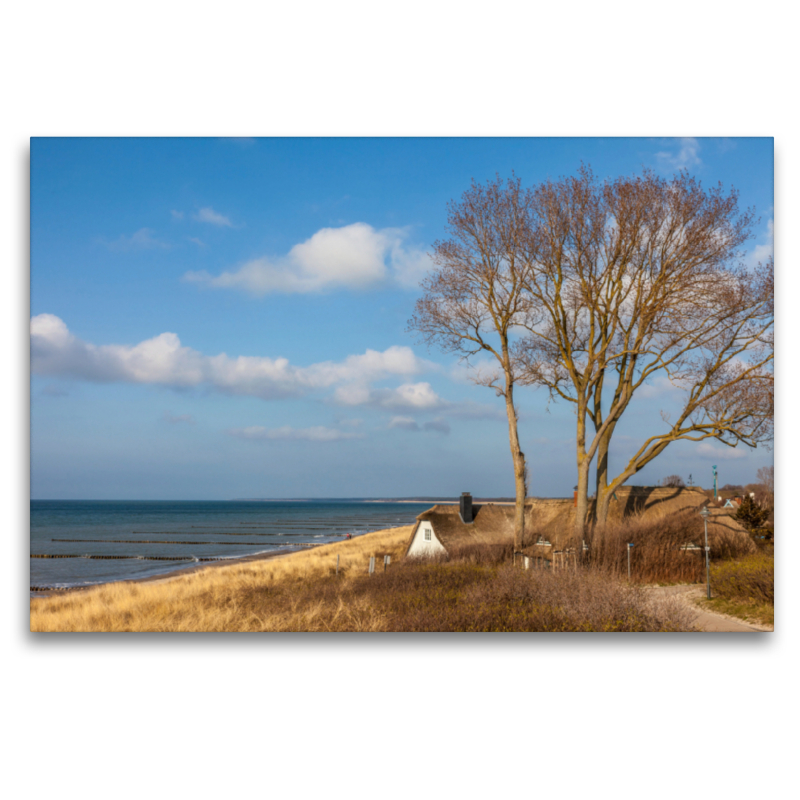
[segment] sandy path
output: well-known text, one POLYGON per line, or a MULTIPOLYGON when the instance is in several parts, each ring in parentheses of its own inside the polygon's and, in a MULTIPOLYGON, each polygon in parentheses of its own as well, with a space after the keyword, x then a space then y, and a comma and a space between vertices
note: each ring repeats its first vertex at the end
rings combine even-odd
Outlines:
POLYGON ((648 590, 658 596, 675 598, 685 606, 690 609, 695 616, 693 623, 704 632, 772 632, 774 628, 754 623, 748 623, 733 617, 699 608, 695 601, 704 598, 706 593, 706 584, 696 584, 694 585, 684 585, 660 587, 652 587, 648 590))

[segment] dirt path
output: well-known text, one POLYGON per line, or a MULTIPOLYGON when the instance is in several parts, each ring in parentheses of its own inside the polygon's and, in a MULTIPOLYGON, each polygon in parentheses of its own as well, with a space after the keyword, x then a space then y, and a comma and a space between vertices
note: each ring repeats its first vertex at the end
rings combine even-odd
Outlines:
POLYGON ((774 631, 772 627, 751 623, 726 615, 699 608, 695 601, 705 598, 706 589, 705 584, 696 584, 694 585, 684 585, 660 587, 651 587, 649 591, 653 592, 657 596, 674 598, 690 609, 695 616, 693 623, 704 632, 769 632, 774 631))

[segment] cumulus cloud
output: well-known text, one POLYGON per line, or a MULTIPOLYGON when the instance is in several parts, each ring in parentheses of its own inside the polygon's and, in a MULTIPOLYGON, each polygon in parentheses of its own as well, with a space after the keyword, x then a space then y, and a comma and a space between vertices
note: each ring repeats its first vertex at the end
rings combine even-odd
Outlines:
MULTIPOLYGON (((407 383, 395 388, 373 388, 363 384, 353 383, 338 387, 334 393, 334 401, 342 405, 353 406, 365 406, 392 411, 402 411, 407 413, 442 412, 452 417, 467 419, 506 419, 504 410, 500 407, 476 403, 472 401, 454 402, 446 400, 437 394, 428 382, 407 383)), ((406 419, 403 417, 396 417, 393 419, 406 419)))
POLYGON ((200 209, 194 217, 195 220, 221 227, 234 227, 233 222, 227 217, 217 212, 212 207, 205 207, 200 209))
POLYGON ((403 384, 396 388, 374 388, 361 384, 355 384, 339 387, 334 394, 335 401, 343 405, 365 405, 393 410, 407 410, 426 411, 444 407, 449 404, 434 391, 429 383, 425 382, 403 384))
POLYGON ((231 357, 224 353, 209 356, 182 345, 176 333, 166 332, 135 345, 96 345, 83 341, 71 333, 63 320, 52 314, 42 314, 31 318, 31 370, 33 374, 65 376, 99 382, 123 382, 161 385, 176 388, 205 386, 228 394, 256 396, 265 399, 296 396, 342 384, 353 384, 368 392, 370 382, 397 376, 405 377, 424 371, 429 366, 407 347, 393 346, 382 352, 369 350, 362 354, 349 356, 340 362, 328 361, 301 367, 291 365, 287 359, 252 356, 231 357))
POLYGON ((273 293, 309 293, 338 288, 361 289, 385 283, 391 280, 402 286, 416 286, 430 266, 429 256, 421 250, 404 246, 408 230, 389 228, 377 230, 368 224, 360 222, 338 228, 323 228, 305 241, 293 246, 286 256, 257 258, 244 264, 238 269, 213 276, 204 271, 185 273, 184 280, 214 287, 238 289, 257 296, 273 293))
POLYGON ((170 411, 165 411, 162 418, 166 422, 173 424, 185 423, 194 424, 195 422, 193 415, 187 414, 173 415, 170 411))
POLYGON ((126 251, 146 249, 167 249, 171 246, 166 242, 159 239, 154 236, 154 231, 149 228, 142 228, 129 236, 121 235, 118 239, 109 242, 105 241, 102 242, 109 250, 121 252, 126 251))
POLYGON ((684 137, 678 139, 676 143, 677 151, 663 151, 656 153, 656 157, 659 163, 662 168, 677 170, 685 169, 698 166, 702 163, 698 154, 700 149, 700 145, 697 139, 693 137, 684 137))
POLYGON ((257 441, 282 440, 304 440, 318 442, 328 442, 340 440, 364 438, 362 433, 347 432, 322 426, 318 426, 299 429, 286 426, 270 429, 260 426, 252 426, 252 427, 233 429, 228 430, 228 434, 238 438, 257 441))

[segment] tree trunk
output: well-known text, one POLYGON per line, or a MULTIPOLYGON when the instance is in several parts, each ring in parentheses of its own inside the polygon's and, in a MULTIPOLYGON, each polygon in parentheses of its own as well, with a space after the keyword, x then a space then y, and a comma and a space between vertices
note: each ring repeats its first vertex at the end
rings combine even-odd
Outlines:
POLYGON ((583 560, 583 544, 585 537, 585 526, 588 510, 588 494, 589 472, 591 461, 585 453, 578 453, 578 479, 577 502, 573 540, 576 556, 579 561, 583 560))
POLYGON ((611 436, 613 432, 613 425, 610 425, 600 439, 597 449, 596 493, 598 498, 607 490, 608 484, 608 453, 611 436))
POLYGON ((577 411, 577 455, 578 481, 576 511, 573 535, 573 545, 578 561, 583 559, 583 541, 585 537, 585 526, 588 509, 588 479, 591 460, 587 455, 585 447, 586 435, 586 411, 585 406, 579 403, 577 411))
POLYGON ((607 521, 611 496, 613 495, 613 490, 609 491, 608 478, 609 472, 608 453, 610 442, 617 422, 613 422, 606 430, 599 442, 597 450, 596 506, 595 511, 595 519, 596 523, 595 534, 602 530, 607 521))
POLYGON ((596 507, 596 520, 595 535, 602 535, 603 528, 606 525, 610 506, 610 502, 614 494, 614 490, 610 490, 607 486, 603 489, 598 489, 596 507))
POLYGON ((522 549, 524 536, 524 508, 526 496, 525 465, 524 453, 520 450, 517 426, 517 414, 513 402, 513 381, 507 378, 505 395, 509 429, 509 437, 511 453, 514 466, 516 501, 515 506, 514 529, 514 538, 513 543, 515 552, 522 549))

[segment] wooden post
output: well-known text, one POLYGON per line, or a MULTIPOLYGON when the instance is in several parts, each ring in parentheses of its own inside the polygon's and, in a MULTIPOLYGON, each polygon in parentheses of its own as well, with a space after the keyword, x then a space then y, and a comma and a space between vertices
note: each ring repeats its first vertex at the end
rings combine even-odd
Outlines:
POLYGON ((390 563, 391 559, 391 555, 385 555, 384 558, 384 572, 386 571, 387 567, 390 563))
POLYGON ((369 565, 369 573, 371 576, 374 572, 375 568, 375 557, 371 555, 369 565))
POLYGON ((339 573, 339 571, 340 555, 338 554, 337 553, 336 572, 337 577, 339 573))

